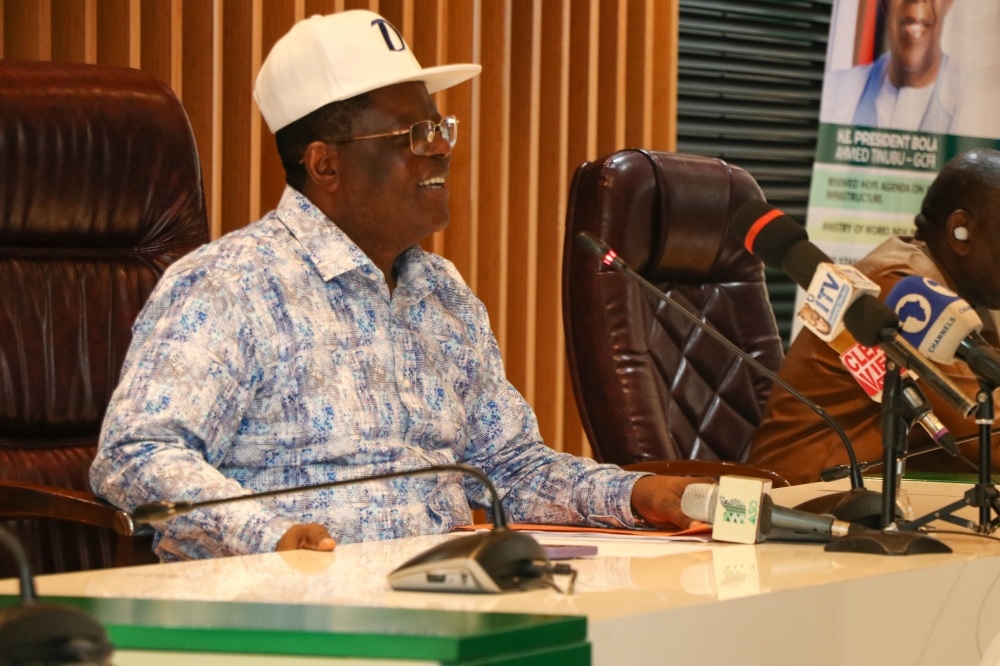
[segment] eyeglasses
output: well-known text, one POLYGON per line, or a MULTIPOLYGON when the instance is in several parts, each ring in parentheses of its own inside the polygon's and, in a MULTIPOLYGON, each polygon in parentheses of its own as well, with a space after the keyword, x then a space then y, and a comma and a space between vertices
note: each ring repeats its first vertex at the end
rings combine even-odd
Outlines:
POLYGON ((401 130, 361 136, 324 140, 328 143, 335 143, 377 138, 400 136, 409 134, 411 151, 416 155, 423 156, 432 154, 434 150, 435 139, 439 136, 447 142, 450 147, 454 146, 457 140, 458 122, 456 116, 448 116, 436 123, 430 120, 421 121, 413 124, 410 128, 401 130))

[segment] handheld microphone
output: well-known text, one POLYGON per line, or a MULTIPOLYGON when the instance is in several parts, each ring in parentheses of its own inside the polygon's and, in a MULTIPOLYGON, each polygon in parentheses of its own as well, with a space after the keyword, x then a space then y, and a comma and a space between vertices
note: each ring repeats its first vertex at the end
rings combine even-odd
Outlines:
POLYGON ((658 298, 741 358, 759 372, 800 401, 821 418, 838 435, 844 446, 851 464, 851 491, 845 495, 836 499, 840 502, 835 509, 837 516, 868 524, 878 524, 881 494, 865 489, 853 446, 843 429, 828 413, 780 377, 730 341, 724 336, 671 298, 629 267, 606 243, 586 232, 579 232, 576 237, 577 244, 612 269, 626 273, 658 298))
MULTIPOLYGON (((850 278, 842 278, 838 288, 830 287, 840 295, 828 309, 830 319, 826 321, 833 333, 840 324, 861 344, 869 347, 880 346, 888 357, 900 367, 912 370, 966 417, 977 407, 950 379, 921 355, 898 331, 899 320, 895 313, 873 295, 862 288, 850 278)), ((809 289, 814 277, 826 278, 832 285, 837 279, 835 271, 820 264, 833 264, 832 260, 809 240, 805 228, 770 205, 760 201, 750 201, 741 206, 732 217, 732 232, 743 238, 745 247, 768 266, 782 270, 799 286, 809 289)))
POLYGON ((992 388, 1000 387, 1000 355, 980 334, 983 324, 975 309, 966 301, 942 285, 932 280, 915 276, 907 276, 897 283, 886 298, 886 304, 899 315, 901 335, 932 360, 945 364, 953 363, 956 357, 964 361, 980 381, 992 388))
POLYGON ((37 599, 27 557, 22 546, 10 532, 0 526, 0 544, 11 553, 18 567, 21 600, 18 605, 0 609, 0 664, 68 664, 72 663, 109 664, 114 649, 101 625, 77 608, 61 605, 40 603, 37 599))
POLYGON ((285 488, 244 495, 193 502, 156 501, 135 507, 131 515, 136 524, 165 520, 201 508, 228 503, 387 479, 448 471, 456 471, 476 477, 491 495, 494 530, 461 537, 440 544, 409 560, 388 575, 390 587, 401 590, 479 592, 495 593, 544 587, 558 588, 552 580, 553 567, 543 547, 529 534, 507 529, 507 521, 497 491, 487 476, 480 469, 460 463, 438 465, 297 487, 285 488))
MULTIPOLYGON (((763 493, 760 499, 760 535, 767 538, 776 528, 802 534, 811 534, 823 537, 836 538, 858 533, 865 530, 862 526, 838 520, 834 516, 827 514, 816 514, 774 505, 769 494, 763 493)), ((681 500, 681 510, 688 517, 714 525, 719 505, 720 484, 694 483, 686 487, 681 500)), ((720 506, 725 507, 726 501, 720 506)))
POLYGON ((828 542, 824 549, 828 551, 891 555, 905 555, 927 553, 952 553, 950 546, 925 535, 892 531, 878 531, 856 524, 838 520, 828 514, 817 514, 776 506, 760 484, 757 480, 737 477, 722 477, 719 484, 689 484, 682 496, 681 511, 692 518, 713 524, 713 539, 743 543, 751 543, 742 537, 747 532, 742 524, 736 529, 721 529, 729 523, 751 520, 745 508, 756 506, 756 532, 751 528, 748 532, 759 541, 770 535, 793 538, 797 535, 814 536, 828 542))

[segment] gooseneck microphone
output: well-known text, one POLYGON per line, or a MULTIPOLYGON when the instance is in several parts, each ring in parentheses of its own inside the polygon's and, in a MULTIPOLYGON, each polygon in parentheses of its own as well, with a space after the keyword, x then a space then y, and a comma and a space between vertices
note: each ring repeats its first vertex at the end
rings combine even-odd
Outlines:
POLYGON ((347 479, 320 483, 298 487, 283 488, 244 495, 193 502, 184 501, 180 502, 156 501, 137 506, 131 513, 133 521, 137 523, 148 523, 165 520, 201 508, 253 499, 259 499, 293 493, 311 491, 374 481, 448 471, 457 471, 474 477, 482 483, 491 495, 494 528, 499 529, 506 528, 507 522, 497 492, 489 478, 480 470, 469 465, 459 463, 435 465, 422 468, 384 473, 355 479, 347 479))
MULTIPOLYGON (((799 286, 807 290, 821 265, 833 265, 833 261, 809 240, 805 228, 772 206, 760 201, 750 201, 740 207, 732 217, 732 232, 744 240, 745 248, 769 266, 783 271, 799 286)), ((967 396, 945 375, 898 333, 899 319, 893 311, 870 293, 855 294, 854 301, 837 313, 837 319, 858 342, 868 347, 879 346, 900 368, 909 368, 966 417, 976 409, 975 403, 967 396)))
POLYGON ((42 603, 37 599, 29 565, 23 547, 9 531, 0 526, 0 543, 13 557, 17 565, 20 584, 20 602, 16 605, 0 609, 0 664, 109 664, 114 649, 101 625, 78 609, 62 605, 42 603))
MULTIPOLYGON (((824 468, 820 473, 820 480, 826 482, 842 479, 847 477, 850 473, 850 465, 840 464, 824 468)), ((941 450, 936 444, 913 451, 909 451, 902 456, 905 461, 913 457, 941 450)), ((882 466, 885 462, 880 459, 860 462, 859 466, 862 472, 882 466)), ((974 463, 963 456, 958 456, 956 459, 966 465, 972 471, 978 473, 980 468, 974 463)), ((972 435, 956 440, 956 445, 975 439, 979 435, 972 435)))
POLYGON ((852 444, 841 426, 824 410, 772 371, 730 341, 724 336, 671 298, 628 266, 606 243, 586 232, 579 232, 576 237, 577 244, 589 253, 599 258, 607 266, 630 276, 654 295, 734 353, 774 383, 782 387, 821 418, 841 439, 851 464, 851 492, 837 500, 841 503, 836 508, 836 516, 865 524, 877 524, 879 518, 880 494, 865 488, 856 456, 852 444))
POLYGON ((456 471, 474 477, 482 483, 491 496, 494 529, 457 538, 440 544, 409 560, 389 574, 389 583, 394 589, 432 591, 488 592, 492 593, 548 587, 559 589, 552 581, 552 573, 570 573, 552 565, 543 547, 529 534, 509 529, 499 496, 493 484, 482 471, 469 465, 458 463, 437 465, 298 487, 284 488, 238 496, 193 502, 157 501, 137 506, 130 515, 135 523, 147 523, 166 520, 197 509, 241 501, 330 488, 373 481, 451 471, 456 471))

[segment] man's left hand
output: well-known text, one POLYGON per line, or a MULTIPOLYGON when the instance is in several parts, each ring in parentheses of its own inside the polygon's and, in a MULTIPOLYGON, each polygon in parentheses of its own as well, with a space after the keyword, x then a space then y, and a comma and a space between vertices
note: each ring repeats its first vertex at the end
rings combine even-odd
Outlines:
POLYGON ((717 483, 716 479, 711 478, 652 475, 640 478, 634 485, 631 497, 633 511, 644 518, 648 522, 657 527, 679 527, 685 530, 694 521, 681 512, 681 497, 686 487, 693 483, 717 483))

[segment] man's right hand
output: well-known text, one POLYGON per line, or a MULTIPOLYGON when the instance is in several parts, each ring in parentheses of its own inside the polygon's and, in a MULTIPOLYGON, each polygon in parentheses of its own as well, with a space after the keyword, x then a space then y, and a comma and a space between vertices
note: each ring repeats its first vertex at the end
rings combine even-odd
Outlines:
POLYGON ((275 547, 276 551, 303 549, 322 551, 330 551, 334 550, 336 543, 324 526, 316 523, 293 525, 281 538, 275 547))

